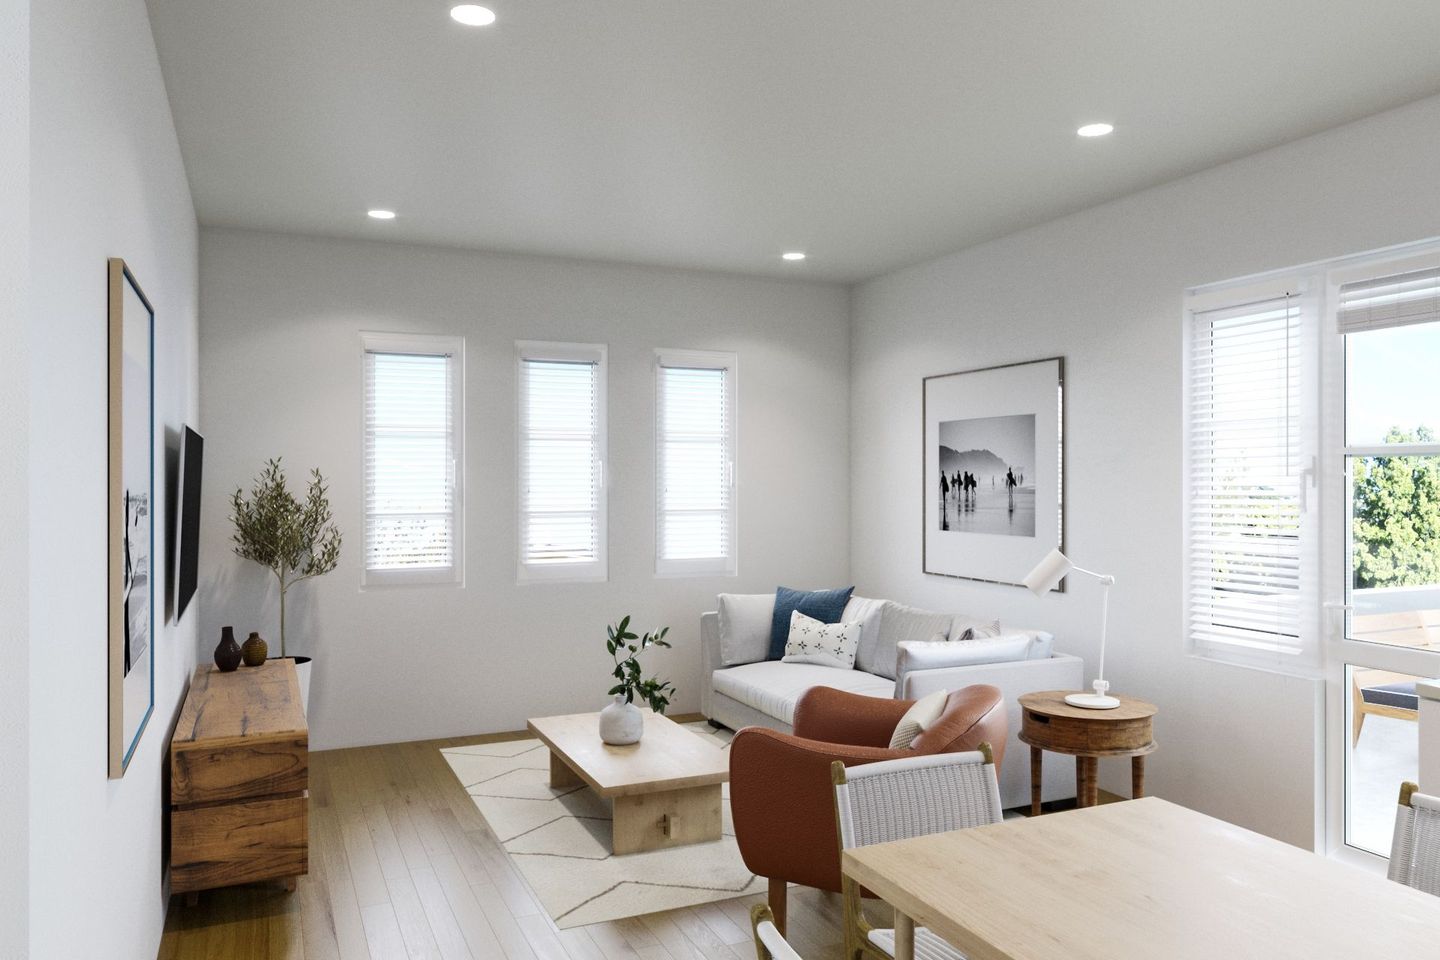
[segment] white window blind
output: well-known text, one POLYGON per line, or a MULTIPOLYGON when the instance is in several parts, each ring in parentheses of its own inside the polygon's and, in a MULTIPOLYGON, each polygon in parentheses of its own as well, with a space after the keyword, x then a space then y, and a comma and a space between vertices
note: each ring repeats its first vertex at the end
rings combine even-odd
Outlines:
POLYGON ((520 345, 519 362, 520 405, 520 436, 519 575, 521 579, 605 579, 604 395, 605 391, 605 349, 599 346, 528 343, 520 345))
POLYGON ((1305 500, 1312 477, 1305 394, 1301 393, 1308 339, 1303 329, 1300 297, 1284 296, 1239 306, 1191 314, 1187 408, 1186 626, 1192 650, 1203 655, 1300 672, 1312 669, 1319 657, 1309 609, 1314 606, 1315 569, 1305 500))
POLYGON ((460 411, 461 342, 455 338, 366 335, 364 341, 365 583, 459 581, 461 568, 460 411))
POLYGON ((1343 284, 1340 288, 1338 319, 1339 332, 1343 334, 1440 321, 1440 268, 1432 268, 1343 284))
POLYGON ((735 358, 733 354, 672 351, 657 351, 657 486, 656 573, 664 576, 732 574, 736 571, 735 550, 734 420, 735 358))

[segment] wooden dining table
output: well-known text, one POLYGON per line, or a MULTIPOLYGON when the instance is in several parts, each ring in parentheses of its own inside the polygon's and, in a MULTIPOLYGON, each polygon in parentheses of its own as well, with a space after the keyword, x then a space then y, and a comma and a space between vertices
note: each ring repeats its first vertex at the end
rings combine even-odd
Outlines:
POLYGON ((894 907, 896 916, 896 960, 913 960, 913 927, 924 926, 974 960, 1206 960, 1440 957, 1440 899, 1355 868, 1160 799, 1147 798, 846 850, 842 856, 842 871, 894 907))

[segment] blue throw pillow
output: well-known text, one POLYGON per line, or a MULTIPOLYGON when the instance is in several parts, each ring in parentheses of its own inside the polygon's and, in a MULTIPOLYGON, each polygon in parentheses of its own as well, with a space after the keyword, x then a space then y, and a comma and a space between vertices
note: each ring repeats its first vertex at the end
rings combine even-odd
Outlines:
POLYGON ((829 590, 801 591, 780 586, 776 592, 768 660, 780 660, 783 656, 789 632, 792 611, 798 610, 803 614, 827 624, 839 622, 854 587, 829 590))

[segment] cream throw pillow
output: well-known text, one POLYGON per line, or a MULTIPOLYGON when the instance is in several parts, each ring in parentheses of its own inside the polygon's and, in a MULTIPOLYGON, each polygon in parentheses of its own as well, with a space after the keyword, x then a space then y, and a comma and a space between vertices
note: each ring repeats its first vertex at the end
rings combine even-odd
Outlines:
POLYGON ((925 696, 915 702, 902 717, 896 727, 889 745, 890 749, 909 749, 916 738, 942 715, 948 696, 948 691, 940 690, 925 696))
POLYGON ((861 622, 828 624, 795 610, 791 613, 790 628, 781 662, 814 664, 849 670, 853 668, 863 626, 861 622))

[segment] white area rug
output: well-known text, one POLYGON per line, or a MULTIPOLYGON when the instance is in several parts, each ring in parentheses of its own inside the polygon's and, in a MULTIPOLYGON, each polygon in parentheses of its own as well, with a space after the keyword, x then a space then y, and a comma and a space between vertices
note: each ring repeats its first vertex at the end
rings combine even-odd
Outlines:
MULTIPOLYGON (((717 841, 618 857, 610 853, 611 805, 584 786, 554 791, 549 785, 548 750, 539 740, 528 740, 450 748, 441 751, 513 862, 558 926, 564 928, 733 898, 763 891, 766 883, 746 869, 734 840, 727 784, 723 791, 723 836, 717 841)), ((725 749, 731 734, 701 723, 684 725, 696 735, 714 741, 716 750, 725 749)))

